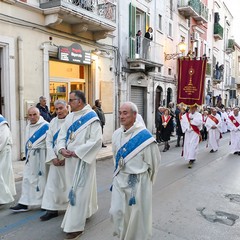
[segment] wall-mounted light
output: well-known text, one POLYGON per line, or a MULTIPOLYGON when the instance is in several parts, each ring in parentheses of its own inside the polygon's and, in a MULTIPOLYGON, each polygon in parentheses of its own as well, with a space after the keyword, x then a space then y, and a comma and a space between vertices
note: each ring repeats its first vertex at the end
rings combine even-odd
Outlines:
POLYGON ((91 53, 97 55, 108 55, 109 57, 110 53, 110 52, 106 50, 102 49, 97 49, 97 48, 93 50, 92 49, 91 53))
POLYGON ((181 41, 178 45, 178 48, 180 52, 181 53, 177 53, 169 54, 164 53, 165 57, 165 60, 169 60, 174 59, 174 58, 184 54, 184 53, 186 50, 186 42, 185 44, 184 39, 183 37, 181 41))

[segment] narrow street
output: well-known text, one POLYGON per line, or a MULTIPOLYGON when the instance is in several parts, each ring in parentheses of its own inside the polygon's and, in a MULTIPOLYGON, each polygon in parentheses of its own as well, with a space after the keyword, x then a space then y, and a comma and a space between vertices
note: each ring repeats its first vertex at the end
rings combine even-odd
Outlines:
MULTIPOLYGON (((153 240, 228 240, 240 240, 240 222, 239 218, 240 214, 240 156, 229 153, 229 133, 223 135, 220 145, 220 149, 215 153, 209 153, 210 149, 206 149, 206 141, 200 144, 198 157, 197 161, 192 169, 187 169, 187 164, 181 156, 181 148, 174 147, 175 143, 173 142, 169 151, 162 153, 162 161, 158 177, 153 189, 153 240)), ((9 205, 0 208, 0 239, 11 240, 60 240, 64 238, 64 234, 61 230, 60 226, 63 217, 63 213, 58 217, 47 222, 40 222, 39 217, 45 213, 39 210, 39 209, 23 213, 14 214, 8 209, 9 205)), ((110 205, 110 199, 111 195, 109 189, 113 168, 112 159, 108 159, 103 161, 98 161, 97 166, 99 210, 94 216, 87 221, 85 232, 80 240, 107 240, 116 239, 112 237, 112 228, 108 212, 110 205)), ((17 182, 17 186, 18 194, 15 201, 18 200, 21 188, 21 182, 17 182)), ((162 151, 163 146, 159 146, 160 150, 162 151)))

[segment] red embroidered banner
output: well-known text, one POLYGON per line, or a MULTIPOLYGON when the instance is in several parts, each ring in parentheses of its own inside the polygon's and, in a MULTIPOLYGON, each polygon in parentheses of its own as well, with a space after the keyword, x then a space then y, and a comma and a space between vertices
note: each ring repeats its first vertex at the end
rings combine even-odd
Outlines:
POLYGON ((189 105, 189 106, 197 104, 198 105, 202 105, 204 101, 204 93, 205 81, 206 65, 207 59, 193 60, 195 59, 185 58, 179 58, 178 61, 178 87, 177 104, 182 104, 189 105))

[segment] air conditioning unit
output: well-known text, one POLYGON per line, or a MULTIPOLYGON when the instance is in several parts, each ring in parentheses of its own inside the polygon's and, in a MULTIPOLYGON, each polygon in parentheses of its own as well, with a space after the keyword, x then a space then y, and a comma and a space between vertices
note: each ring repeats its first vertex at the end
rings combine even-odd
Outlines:
POLYGON ((193 32, 193 36, 192 37, 193 41, 198 41, 200 38, 200 34, 197 32, 193 32))

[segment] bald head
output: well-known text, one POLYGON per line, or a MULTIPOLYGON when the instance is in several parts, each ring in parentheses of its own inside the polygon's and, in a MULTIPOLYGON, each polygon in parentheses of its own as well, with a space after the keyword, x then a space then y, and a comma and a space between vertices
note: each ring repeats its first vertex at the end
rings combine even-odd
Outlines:
POLYGON ((40 113, 38 108, 34 107, 30 107, 28 110, 28 120, 29 120, 31 124, 33 124, 37 123, 40 117, 40 113))

